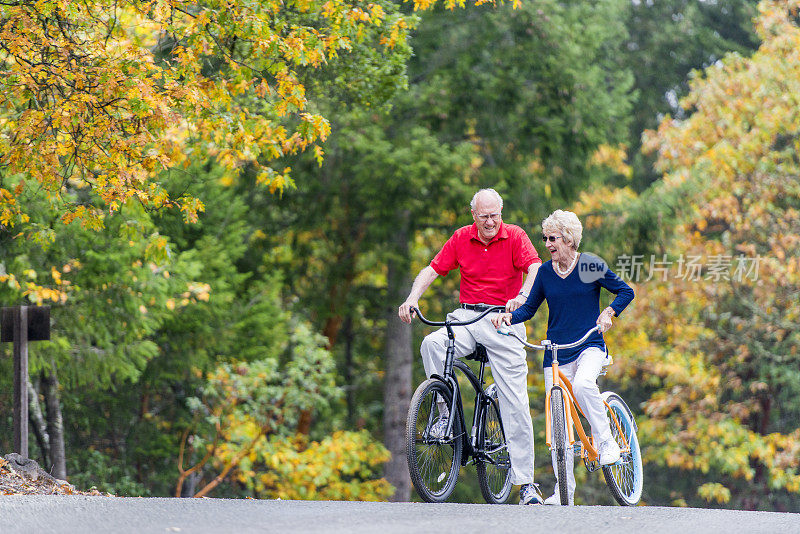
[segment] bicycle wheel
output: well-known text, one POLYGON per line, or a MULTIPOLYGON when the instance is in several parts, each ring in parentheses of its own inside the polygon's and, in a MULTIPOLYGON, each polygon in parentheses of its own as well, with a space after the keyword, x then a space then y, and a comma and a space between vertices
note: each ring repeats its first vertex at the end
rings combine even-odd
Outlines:
POLYGON ((458 476, 462 453, 461 424, 456 411, 452 426, 455 437, 437 439, 430 436, 430 428, 440 415, 437 401, 444 401, 449 407, 452 397, 450 389, 442 380, 428 379, 419 386, 413 396, 410 404, 407 422, 407 459, 412 482, 419 496, 426 502, 445 502, 454 489, 458 476))
POLYGON ((499 410, 497 402, 491 397, 485 410, 478 446, 480 450, 480 458, 476 465, 477 475, 481 492, 487 503, 494 504, 503 504, 508 498, 512 488, 511 479, 511 463, 499 410))
POLYGON ((602 467, 606 483, 616 501, 622 506, 632 506, 637 504, 641 497, 643 486, 643 472, 641 454, 637 437, 635 424, 622 398, 615 394, 606 395, 606 401, 614 414, 613 418, 608 412, 612 434, 623 451, 620 461, 614 464, 602 467), (614 417, 620 422, 619 426, 625 436, 624 440, 615 422, 614 417), (626 450, 625 440, 630 448, 626 450))
POLYGON ((563 393, 558 387, 551 390, 550 406, 551 428, 552 438, 551 449, 555 449, 556 455, 556 474, 558 485, 560 501, 562 505, 568 505, 568 491, 567 472, 565 410, 563 393))

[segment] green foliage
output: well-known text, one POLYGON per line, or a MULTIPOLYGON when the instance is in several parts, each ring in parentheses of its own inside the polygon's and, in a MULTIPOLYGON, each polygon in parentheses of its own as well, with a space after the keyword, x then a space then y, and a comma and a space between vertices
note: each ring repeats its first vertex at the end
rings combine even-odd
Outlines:
POLYGON ((480 158, 480 183, 496 185, 507 196, 506 220, 537 221, 587 185, 593 172, 589 161, 600 145, 614 145, 625 141, 632 99, 632 74, 620 64, 619 50, 627 34, 623 22, 626 2, 612 1, 564 4, 553 2, 524 3, 518 9, 502 8, 487 12, 474 7, 458 13, 436 12, 425 14, 414 43, 419 49, 409 71, 415 83, 410 94, 417 120, 427 124, 445 140, 467 140, 475 144, 480 158))
POLYGON ((70 454, 67 469, 70 474, 70 483, 82 490, 87 490, 92 487, 96 487, 98 491, 119 496, 134 497, 145 497, 150 496, 150 491, 141 483, 137 481, 135 475, 128 466, 121 465, 99 451, 90 449, 88 450, 77 450, 74 454, 70 454))
POLYGON ((757 13, 757 2, 752 0, 727 0, 711 2, 696 2, 681 0, 637 1, 632 2, 627 10, 626 23, 629 36, 620 52, 625 66, 634 74, 637 97, 631 124, 629 146, 635 177, 629 184, 640 193, 661 176, 651 168, 654 159, 645 156, 639 151, 642 133, 647 129, 655 128, 664 115, 683 116, 683 112, 677 102, 688 93, 693 71, 709 67, 731 51, 748 56, 758 45, 752 22, 757 13))
POLYGON ((54 239, 41 241, 19 239, 6 230, 0 230, 0 240, 6 253, 1 267, 7 274, 1 276, 0 299, 8 303, 18 302, 20 293, 30 301, 52 305, 52 323, 51 342, 38 344, 31 358, 32 373, 54 364, 60 369, 61 380, 69 385, 107 387, 115 381, 136 380, 148 362, 159 351, 151 336, 167 314, 166 301, 192 284, 183 267, 170 261, 168 240, 158 233, 149 216, 139 205, 132 203, 106 219, 105 228, 95 231, 60 222, 55 211, 41 198, 33 198, 28 209, 35 220, 47 223, 54 239), (24 279, 16 278, 15 273, 23 273, 24 279))
POLYGON ((192 397, 187 400, 189 407, 199 415, 210 427, 224 427, 231 421, 255 425, 266 434, 289 435, 297 425, 301 411, 317 406, 324 407, 339 394, 333 383, 333 364, 328 353, 323 347, 324 339, 312 333, 307 325, 299 324, 292 333, 290 355, 283 364, 276 358, 266 358, 249 362, 222 363, 207 375, 200 397, 192 397))

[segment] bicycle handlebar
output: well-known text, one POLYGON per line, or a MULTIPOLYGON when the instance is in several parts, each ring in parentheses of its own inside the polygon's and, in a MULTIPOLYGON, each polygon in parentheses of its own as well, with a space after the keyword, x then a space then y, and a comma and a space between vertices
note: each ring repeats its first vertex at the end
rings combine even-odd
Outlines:
POLYGON ((499 310, 504 310, 503 306, 498 305, 490 307, 485 310, 479 315, 468 321, 456 322, 449 321, 437 322, 426 319, 418 309, 412 306, 410 310, 412 313, 417 315, 421 322, 430 326, 464 326, 475 323, 490 313, 499 310))
POLYGON ((580 339, 568 344, 557 344, 553 343, 549 340, 543 340, 541 345, 531 344, 520 338, 513 330, 497 328, 497 333, 513 337, 525 346, 525 347, 538 350, 555 349, 566 349, 576 347, 588 339, 594 332, 599 331, 599 326, 596 326, 591 329, 580 339))

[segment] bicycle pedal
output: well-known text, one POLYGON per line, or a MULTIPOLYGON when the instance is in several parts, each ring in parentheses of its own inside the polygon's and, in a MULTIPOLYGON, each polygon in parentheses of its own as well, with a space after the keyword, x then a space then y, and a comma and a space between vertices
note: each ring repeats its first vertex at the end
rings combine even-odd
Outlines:
POLYGON ((597 461, 588 461, 585 457, 584 460, 584 464, 588 472, 592 472, 596 471, 601 467, 597 461))

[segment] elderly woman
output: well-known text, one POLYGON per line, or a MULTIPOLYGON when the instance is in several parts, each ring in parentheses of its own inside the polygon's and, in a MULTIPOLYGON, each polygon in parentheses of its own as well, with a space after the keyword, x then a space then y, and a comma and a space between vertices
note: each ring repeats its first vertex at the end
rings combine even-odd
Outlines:
MULTIPOLYGON (((600 333, 596 332, 580 346, 558 352, 559 368, 572 383, 575 395, 591 426, 594 440, 598 445, 599 461, 603 466, 615 463, 620 459, 620 449, 613 437, 596 380, 604 367, 610 363, 602 334, 612 326, 612 318, 619 315, 634 298, 634 291, 594 255, 578 253, 582 235, 582 226, 577 216, 569 211, 556 210, 542 222, 543 239, 552 259, 542 264, 525 304, 512 313, 499 314, 491 320, 497 328, 502 324, 515 324, 531 319, 545 299, 549 309, 547 338, 556 343, 572 343, 596 325, 600 327, 600 333), (617 296, 610 305, 600 312, 599 299, 601 288, 605 288, 617 296)), ((573 452, 571 447, 567 447, 567 481, 557 480, 555 492, 544 504, 560 504, 558 485, 566 482, 568 488, 569 504, 573 504, 575 487, 573 452)), ((547 351, 544 358, 544 374, 546 391, 552 386, 552 353, 547 351)), ((557 474, 555 451, 553 451, 554 470, 557 474)))

